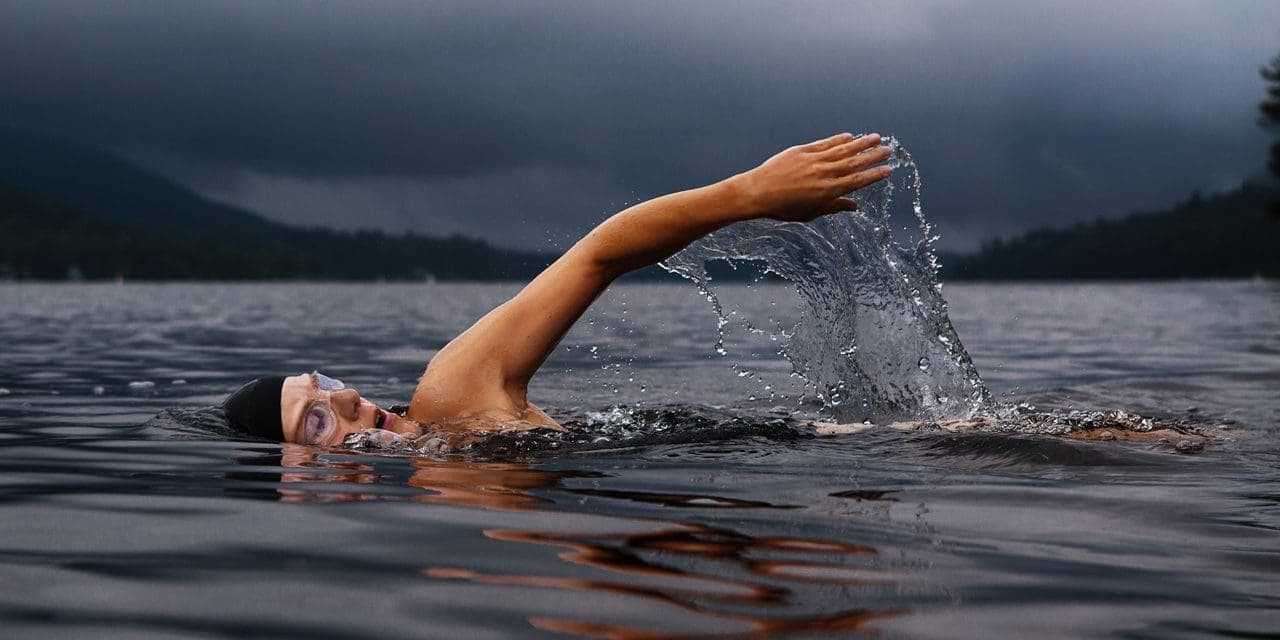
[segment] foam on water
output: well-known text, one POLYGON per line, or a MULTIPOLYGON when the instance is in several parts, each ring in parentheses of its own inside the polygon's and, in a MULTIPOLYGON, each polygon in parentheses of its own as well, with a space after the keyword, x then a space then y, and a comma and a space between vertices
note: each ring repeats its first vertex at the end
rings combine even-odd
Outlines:
POLYGON ((368 429, 348 435, 339 448, 380 454, 420 456, 437 459, 496 460, 535 459, 559 453, 605 451, 679 444, 702 444, 753 441, 768 450, 777 450, 784 443, 835 436, 855 436, 865 440, 869 435, 905 432, 943 437, 1000 436, 1004 441, 990 452, 998 458, 1012 454, 1034 454, 1042 464, 1061 461, 1045 453, 1038 440, 1020 440, 1008 436, 1025 435, 1053 436, 1074 440, 1143 442, 1156 451, 1198 454, 1207 442, 1230 440, 1225 427, 1194 423, 1184 419, 1157 419, 1119 410, 1039 411, 1025 404, 1001 406, 995 411, 967 419, 898 421, 879 424, 840 424, 806 420, 781 412, 751 414, 740 409, 719 409, 702 406, 675 406, 642 408, 617 404, 600 411, 589 411, 564 420, 565 431, 509 429, 497 424, 492 430, 463 432, 434 429, 426 425, 424 436, 408 437, 380 429, 368 429))
POLYGON ((505 459, 542 456, 564 451, 577 452, 673 444, 735 441, 755 438, 776 442, 790 441, 815 437, 815 433, 809 424, 784 414, 749 415, 738 410, 717 409, 703 406, 675 406, 644 408, 616 404, 601 410, 593 410, 562 419, 565 431, 508 429, 498 425, 491 430, 462 432, 424 427, 424 435, 408 437, 381 429, 369 429, 349 434, 342 444, 342 448, 386 454, 409 454, 436 458, 505 459))
POLYGON ((895 138, 884 139, 892 151, 890 165, 896 168, 895 177, 849 195, 859 204, 859 212, 832 215, 807 223, 755 220, 736 224, 703 238, 663 263, 663 267, 694 282, 706 295, 718 315, 721 340, 716 349, 723 353, 724 328, 733 326, 732 318, 749 331, 766 334, 780 345, 777 352, 791 362, 792 370, 833 419, 841 422, 964 419, 976 415, 990 404, 990 396, 948 317, 933 246, 936 237, 921 207, 919 170, 908 152, 895 138), (744 310, 724 305, 707 267, 710 262, 751 263, 791 284, 800 298, 801 319, 785 327, 772 317, 754 317, 744 310), (894 189, 906 189, 911 205, 910 215, 895 210, 894 189))

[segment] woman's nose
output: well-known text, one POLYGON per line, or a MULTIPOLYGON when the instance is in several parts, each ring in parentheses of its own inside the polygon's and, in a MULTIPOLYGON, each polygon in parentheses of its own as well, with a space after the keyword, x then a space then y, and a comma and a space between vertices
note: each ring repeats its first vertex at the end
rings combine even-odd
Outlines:
POLYGON ((359 409, 362 400, 357 391, 353 389, 344 389, 338 391, 332 392, 330 396, 330 404, 339 414, 349 419, 357 419, 359 409))

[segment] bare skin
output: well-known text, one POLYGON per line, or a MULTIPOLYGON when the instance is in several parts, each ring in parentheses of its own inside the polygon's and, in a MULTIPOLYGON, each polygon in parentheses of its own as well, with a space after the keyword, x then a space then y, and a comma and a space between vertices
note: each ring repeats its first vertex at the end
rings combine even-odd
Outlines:
POLYGON ((602 222, 510 299, 485 315, 433 356, 416 388, 405 420, 390 418, 351 389, 329 392, 317 389, 308 373, 286 379, 282 394, 282 415, 286 441, 322 445, 339 444, 348 434, 376 426, 408 435, 421 434, 421 425, 454 432, 502 429, 563 428, 527 398, 529 381, 580 316, 613 281, 628 272, 660 262, 701 237, 736 222, 761 218, 805 222, 824 215, 857 210, 856 202, 842 196, 888 177, 891 169, 882 165, 891 154, 877 133, 859 137, 845 133, 783 150, 755 168, 710 185, 662 196, 628 208, 602 222), (316 442, 306 442, 302 421, 308 405, 329 400, 338 424, 316 442))

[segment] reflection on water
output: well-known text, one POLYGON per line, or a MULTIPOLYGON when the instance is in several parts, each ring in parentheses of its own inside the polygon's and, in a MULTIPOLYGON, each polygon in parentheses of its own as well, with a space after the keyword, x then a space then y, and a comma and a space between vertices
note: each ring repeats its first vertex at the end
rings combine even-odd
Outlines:
POLYGON ((631 491, 617 491, 593 489, 576 489, 569 491, 577 494, 629 500, 658 504, 670 507, 685 507, 731 509, 798 509, 800 505, 777 505, 759 501, 725 498, 706 495, 655 493, 631 491))
POLYGON ((422 502, 481 507, 488 509, 507 510, 533 509, 547 501, 532 494, 532 490, 558 487, 565 478, 580 478, 600 477, 600 474, 568 471, 542 471, 517 463, 443 462, 417 458, 413 463, 414 471, 408 483, 412 486, 429 491, 430 495, 414 498, 422 502))
MULTIPOLYGON (((876 548, 842 541, 780 536, 755 536, 728 528, 671 520, 632 522, 617 520, 608 532, 484 529, 487 539, 555 548, 560 561, 602 572, 605 577, 592 579, 504 573, 487 573, 460 566, 426 566, 420 574, 436 580, 458 580, 493 586, 520 586, 603 593, 657 603, 720 622, 743 625, 731 633, 701 634, 697 637, 751 637, 801 633, 849 633, 867 630, 874 620, 903 614, 906 610, 858 608, 805 616, 787 615, 798 584, 813 583, 893 590, 898 582, 876 564, 876 548), (626 524, 634 528, 619 531, 616 525, 626 524)), ((605 477, 600 473, 538 469, 528 464, 414 459, 407 484, 426 492, 421 495, 391 498, 375 491, 361 491, 332 485, 374 485, 384 480, 399 484, 400 479, 379 474, 374 466, 304 446, 286 444, 280 457, 279 501, 290 503, 348 502, 395 499, 506 511, 549 509, 553 503, 536 492, 556 489, 573 494, 640 502, 678 508, 785 509, 800 508, 710 495, 564 488, 565 479, 605 477)), ((628 639, 670 637, 671 630, 612 624, 598 619, 569 619, 532 616, 527 620, 535 628, 589 637, 628 639)))

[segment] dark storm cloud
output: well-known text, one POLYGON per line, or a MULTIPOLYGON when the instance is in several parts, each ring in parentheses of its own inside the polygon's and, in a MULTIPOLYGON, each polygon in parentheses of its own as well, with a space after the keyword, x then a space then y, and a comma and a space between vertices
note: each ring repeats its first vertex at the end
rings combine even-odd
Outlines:
POLYGON ((1253 106, 1263 90, 1255 70, 1280 47, 1280 7, 1275 3, 1157 2, 1101 4, 1023 2, 843 3, 230 3, 9 3, 0 5, 0 108, 6 124, 49 131, 115 149, 210 193, 291 221, 482 234, 507 244, 559 244, 623 203, 740 171, 780 147, 841 130, 879 130, 900 136, 924 171, 926 203, 952 247, 1029 226, 1168 204, 1195 189, 1224 189, 1261 170, 1266 141, 1254 125, 1253 106))

